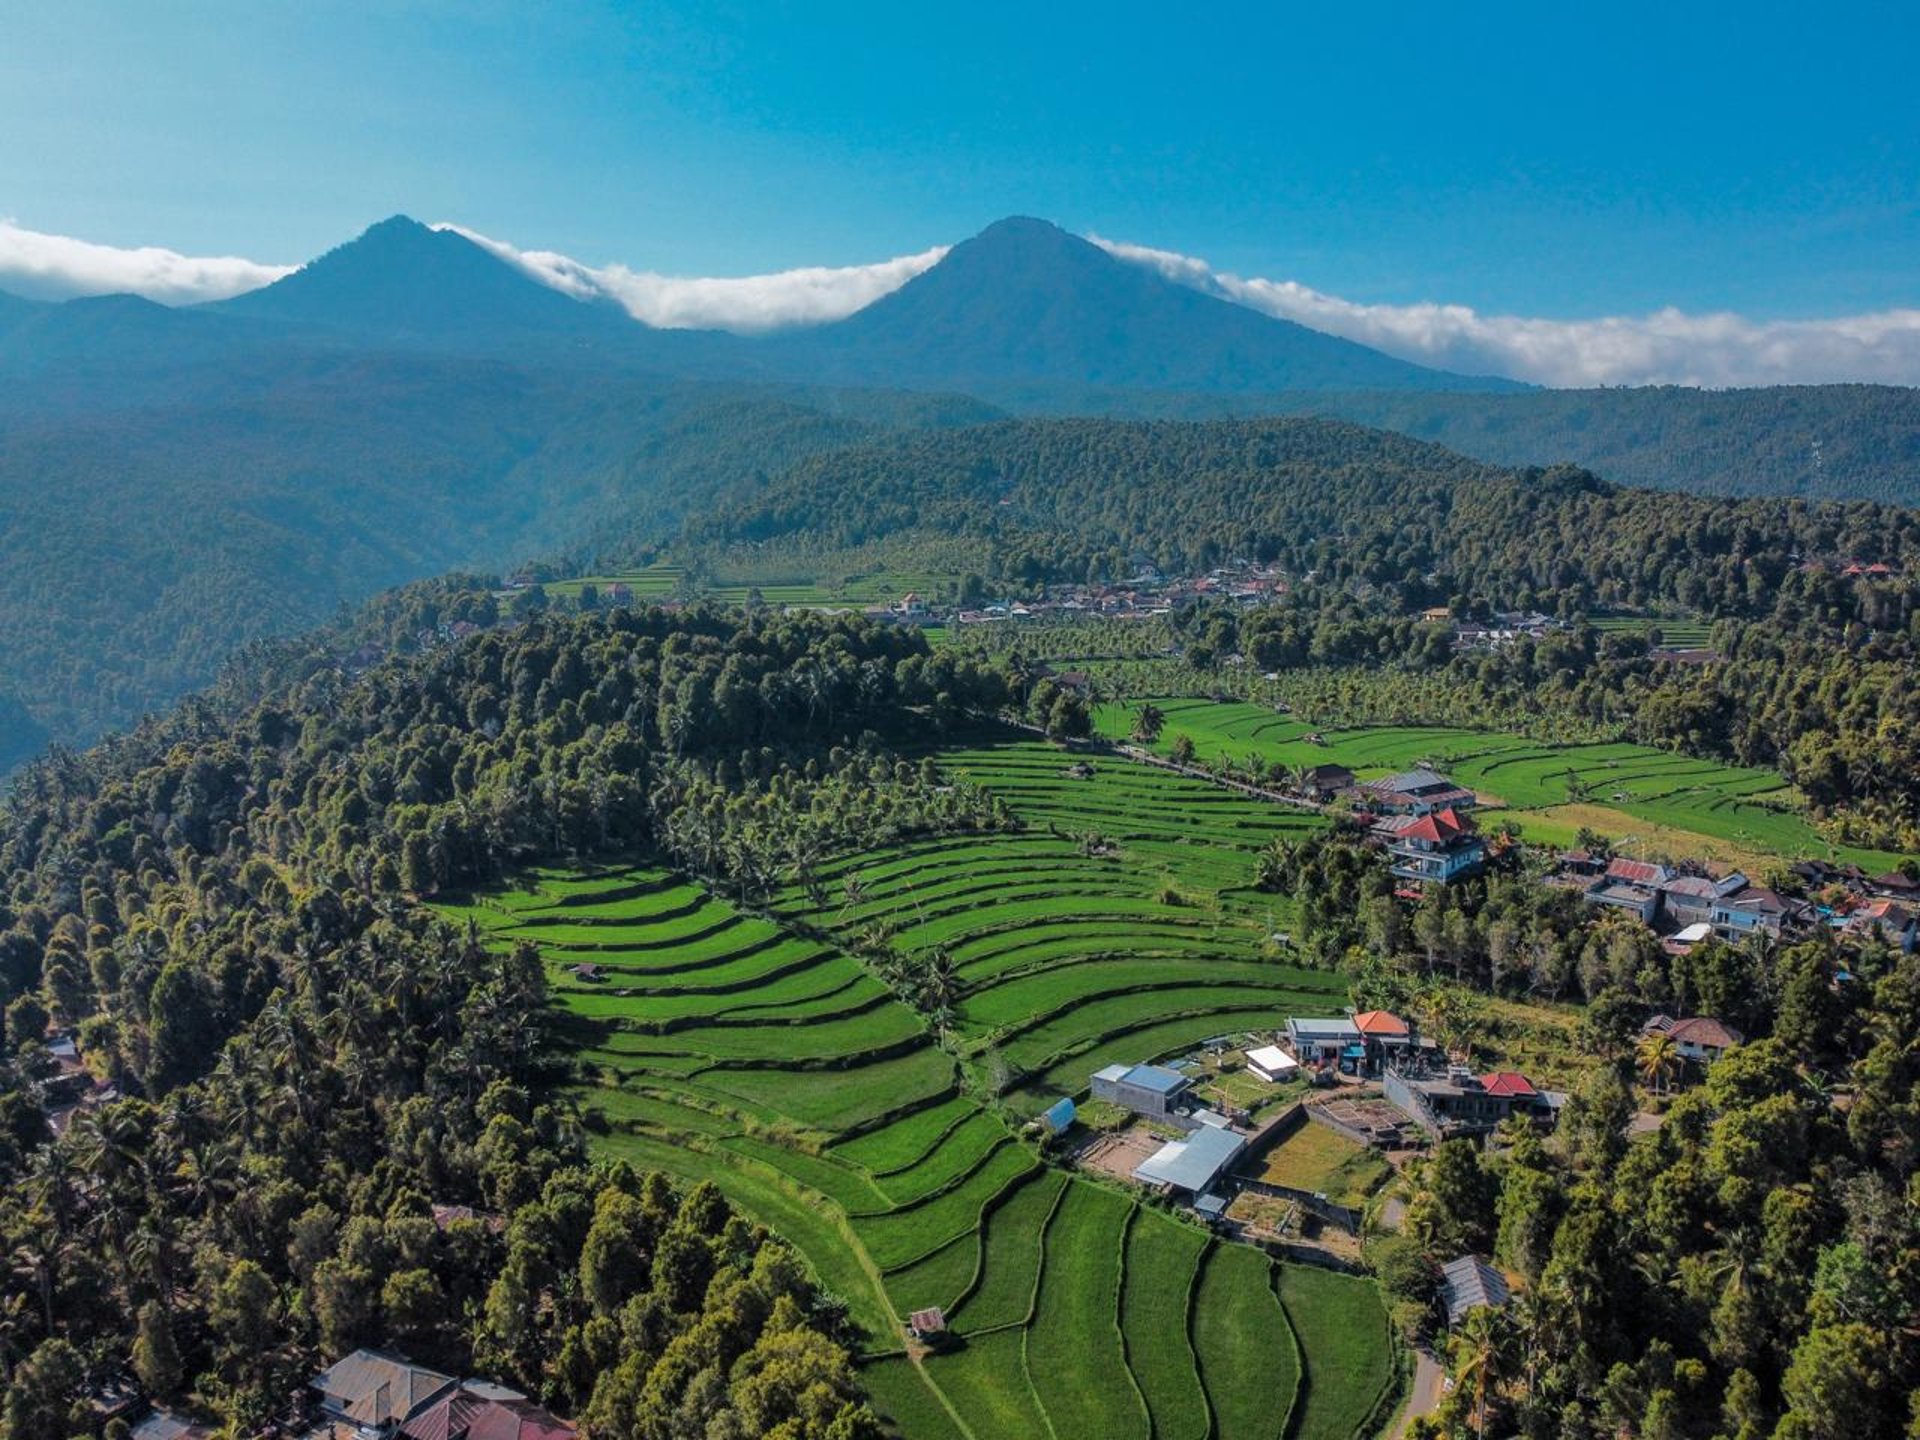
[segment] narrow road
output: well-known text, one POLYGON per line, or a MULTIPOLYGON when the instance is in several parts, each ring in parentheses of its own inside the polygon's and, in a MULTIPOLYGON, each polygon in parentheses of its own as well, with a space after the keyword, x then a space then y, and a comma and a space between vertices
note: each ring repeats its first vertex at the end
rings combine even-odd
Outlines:
POLYGON ((1415 1418, 1432 1413, 1441 1400, 1444 1371, 1437 1361, 1424 1349, 1417 1349, 1415 1370, 1408 1401, 1388 1433, 1388 1440, 1400 1440, 1408 1433, 1415 1418))

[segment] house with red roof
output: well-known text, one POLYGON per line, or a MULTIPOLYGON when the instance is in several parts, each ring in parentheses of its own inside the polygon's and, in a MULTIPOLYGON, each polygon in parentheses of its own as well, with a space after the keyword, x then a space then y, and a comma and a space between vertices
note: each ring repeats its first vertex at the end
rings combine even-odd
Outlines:
POLYGON ((1384 1097, 1436 1139, 1485 1134, 1510 1117, 1519 1116, 1550 1125, 1556 1118, 1564 1096, 1539 1090, 1522 1073, 1509 1071, 1475 1077, 1464 1065, 1450 1067, 1444 1079, 1415 1078, 1390 1070, 1381 1079, 1384 1097))
POLYGON ((1389 852, 1391 873, 1399 878, 1420 883, 1445 883, 1477 872, 1484 865, 1487 847, 1484 838, 1478 834, 1471 817, 1449 807, 1425 813, 1388 815, 1374 824, 1371 833, 1389 852))
POLYGON ((400 1434, 408 1440, 574 1440, 576 1428, 513 1391, 483 1382, 467 1381, 402 1426, 400 1434))

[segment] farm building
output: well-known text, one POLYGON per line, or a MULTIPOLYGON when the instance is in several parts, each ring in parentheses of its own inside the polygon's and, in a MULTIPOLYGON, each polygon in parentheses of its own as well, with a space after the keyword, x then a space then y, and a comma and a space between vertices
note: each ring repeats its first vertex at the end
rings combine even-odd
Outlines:
POLYGON ((1161 1185, 1194 1196, 1205 1194, 1245 1147, 1245 1138, 1222 1126, 1202 1124, 1184 1139, 1168 1143, 1134 1170, 1134 1177, 1143 1183, 1161 1185))
POLYGON ((1249 1070, 1259 1079, 1270 1082, 1275 1082, 1289 1078, 1300 1068, 1297 1061, 1277 1046, 1269 1045, 1248 1050, 1246 1054, 1249 1070))
POLYGON ((1305 792, 1321 800, 1329 799, 1340 792, 1354 786, 1356 782, 1355 774, 1349 767, 1335 763, 1324 763, 1309 768, 1303 775, 1305 792))
POLYGON ((914 1311, 910 1317, 908 1328, 912 1338, 925 1341, 945 1335, 948 1328, 947 1320, 942 1307, 935 1306, 914 1311))
POLYGON ((1063 1133, 1073 1125, 1077 1114, 1072 1098, 1062 1097, 1040 1115, 1040 1122, 1047 1130, 1056 1135, 1063 1133))
POLYGON ((1095 1098, 1108 1101, 1139 1114, 1155 1118, 1174 1120, 1191 1088, 1191 1082, 1186 1076, 1166 1067, 1145 1064, 1129 1066, 1115 1064, 1097 1072, 1092 1079, 1092 1093, 1095 1098))
POLYGON ((1510 1289, 1504 1276, 1495 1267, 1473 1255, 1463 1255, 1443 1265, 1440 1292, 1446 1311, 1449 1326, 1457 1325, 1472 1309, 1485 1307, 1504 1308, 1511 1298, 1510 1289))

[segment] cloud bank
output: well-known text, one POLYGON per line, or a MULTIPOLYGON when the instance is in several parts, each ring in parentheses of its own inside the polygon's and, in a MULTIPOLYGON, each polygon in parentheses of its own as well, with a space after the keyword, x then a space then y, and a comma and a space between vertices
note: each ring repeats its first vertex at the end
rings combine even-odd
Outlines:
POLYGON ((1647 315, 1564 320, 1481 314, 1470 307, 1435 303, 1398 306, 1356 303, 1290 280, 1249 279, 1218 271, 1196 257, 1088 236, 1116 257, 1149 267, 1174 280, 1265 313, 1362 343, 1406 359, 1467 373, 1496 373, 1551 386, 1675 384, 1717 387, 1856 381, 1911 385, 1920 383, 1920 309, 1896 309, 1824 320, 1756 321, 1731 313, 1688 313, 1671 306, 1647 315))
POLYGON ((22 228, 10 220, 0 219, 0 289, 32 299, 56 300, 115 293, 134 293, 165 304, 184 304, 223 299, 264 286, 289 273, 295 267, 268 265, 237 257, 191 257, 160 247, 119 248, 22 228))
POLYGON ((457 232, 550 286, 578 298, 610 298, 643 323, 665 329, 719 329, 747 335, 842 319, 889 293, 940 261, 948 246, 871 264, 842 267, 806 267, 758 276, 723 278, 677 277, 615 265, 592 267, 552 251, 525 251, 455 224, 443 223, 434 227, 457 232))
MULTIPOLYGON (((1820 320, 1759 321, 1731 313, 1692 313, 1669 307, 1646 315, 1567 320, 1484 314, 1466 306, 1435 303, 1396 305, 1357 303, 1295 281, 1240 277, 1183 254, 1088 236, 1114 256, 1224 299, 1425 364, 1472 373, 1496 373, 1551 386, 1678 384, 1718 387, 1847 381, 1920 385, 1920 308, 1902 308, 1820 320)), ((946 246, 866 265, 799 268, 765 275, 723 278, 670 276, 617 264, 595 267, 551 251, 524 250, 458 225, 444 224, 558 291, 583 299, 612 300, 641 322, 660 328, 715 328, 748 335, 839 320, 872 303, 938 263, 946 246)), ((239 257, 192 257, 158 247, 120 248, 34 231, 0 218, 0 289, 41 300, 129 292, 171 305, 216 300, 262 287, 292 270, 239 257)))

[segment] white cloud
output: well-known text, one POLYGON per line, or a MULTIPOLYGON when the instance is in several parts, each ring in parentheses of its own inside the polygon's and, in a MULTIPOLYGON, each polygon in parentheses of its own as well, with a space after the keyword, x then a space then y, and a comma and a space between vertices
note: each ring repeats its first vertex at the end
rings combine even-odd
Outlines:
POLYGON ((579 298, 605 297, 621 305, 635 318, 653 327, 671 329, 708 328, 751 334, 842 319, 891 292, 938 262, 947 252, 947 246, 871 264, 840 267, 806 267, 757 276, 720 278, 675 277, 616 264, 595 268, 551 251, 525 251, 460 226, 444 223, 434 228, 454 230, 556 289, 579 298))
MULTIPOLYGON (((1236 277, 1192 256, 1089 236, 1109 252, 1208 293, 1415 361, 1471 373, 1497 373, 1552 386, 1672 383, 1717 386, 1854 381, 1920 385, 1920 309, 1897 309, 1819 320, 1761 321, 1730 313, 1690 313, 1671 307, 1647 315, 1568 320, 1483 314, 1470 307, 1440 303, 1399 305, 1355 303, 1295 281, 1236 277)), ((800 268, 758 276, 715 278, 669 276, 616 264, 594 267, 550 251, 525 251, 459 226, 443 224, 577 299, 611 299, 643 323, 663 328, 714 328, 749 334, 844 319, 938 263, 946 246, 867 265, 800 268)), ((158 247, 120 248, 39 232, 0 218, 0 289, 44 300, 129 291, 170 305, 226 298, 270 283, 293 269, 235 257, 192 257, 158 247)))
POLYGON ((58 300, 81 296, 131 292, 170 305, 222 299, 264 286, 290 272, 293 267, 267 265, 236 257, 192 257, 159 247, 119 248, 22 228, 10 220, 0 219, 0 289, 30 298, 58 300))
POLYGON ((1366 344, 1403 358, 1468 373, 1496 373, 1551 386, 1627 385, 1669 383, 1715 387, 1851 381, 1920 385, 1920 309, 1897 309, 1823 320, 1757 321, 1730 313, 1688 313, 1671 306, 1648 315, 1564 320, 1481 314, 1468 306, 1441 304, 1383 305, 1355 303, 1290 280, 1247 279, 1214 270, 1203 259, 1089 236, 1117 257, 1154 268, 1169 278, 1272 315, 1366 344))

